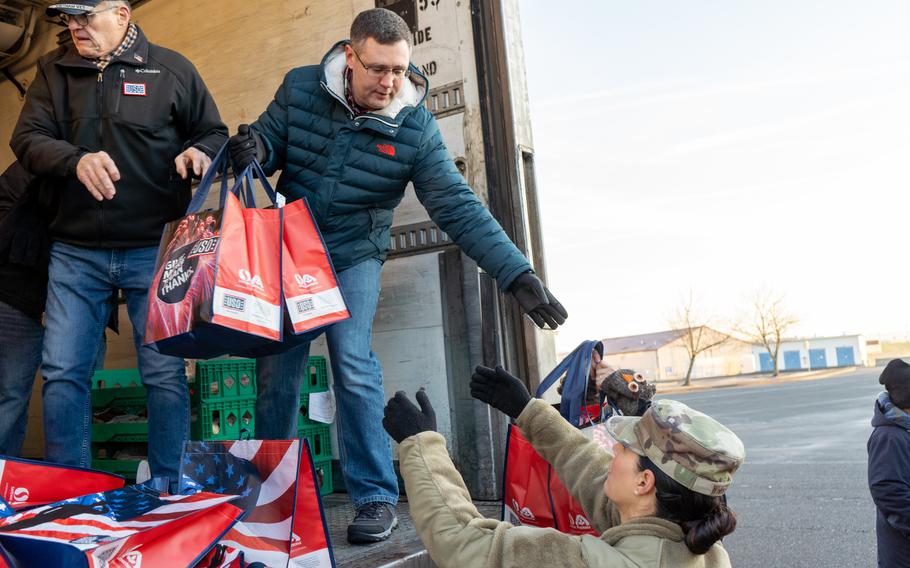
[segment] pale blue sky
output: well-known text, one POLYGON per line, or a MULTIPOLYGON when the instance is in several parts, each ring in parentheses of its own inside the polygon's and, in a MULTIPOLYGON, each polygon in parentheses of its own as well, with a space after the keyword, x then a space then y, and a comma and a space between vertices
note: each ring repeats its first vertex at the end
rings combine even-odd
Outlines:
POLYGON ((584 339, 656 331, 667 328, 669 314, 691 288, 706 311, 723 318, 737 316, 752 290, 762 286, 783 292, 790 307, 802 320, 797 332, 808 334, 865 333, 871 335, 910 334, 910 223, 910 33, 910 1, 640 1, 521 0, 521 14, 551 288, 566 305, 571 317, 556 339, 563 350, 584 339))

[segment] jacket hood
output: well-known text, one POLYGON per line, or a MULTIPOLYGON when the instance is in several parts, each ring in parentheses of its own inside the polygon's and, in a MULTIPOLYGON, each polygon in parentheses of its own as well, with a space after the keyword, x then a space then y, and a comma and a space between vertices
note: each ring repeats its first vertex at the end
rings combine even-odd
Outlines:
POLYGON ((875 403, 874 408, 874 414, 872 420, 872 427, 891 426, 898 427, 910 431, 910 415, 894 405, 891 401, 888 393, 885 391, 880 394, 875 403))
MULTIPOLYGON (((427 95, 428 89, 428 80, 417 69, 414 65, 410 64, 410 75, 388 106, 379 110, 371 111, 369 113, 396 119, 403 109, 414 108, 423 103, 427 95)), ((321 64, 323 78, 322 83, 339 101, 345 101, 344 88, 344 72, 346 65, 344 47, 349 44, 350 40, 342 40, 335 44, 324 57, 321 64)))

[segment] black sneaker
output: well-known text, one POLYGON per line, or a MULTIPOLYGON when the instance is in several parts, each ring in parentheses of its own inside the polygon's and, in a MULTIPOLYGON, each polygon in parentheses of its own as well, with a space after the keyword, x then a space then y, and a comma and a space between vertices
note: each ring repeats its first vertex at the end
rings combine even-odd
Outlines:
POLYGON ((395 507, 391 504, 380 502, 371 502, 357 510, 356 517, 348 527, 347 539, 350 544, 376 543, 387 539, 398 525, 398 520, 395 507))

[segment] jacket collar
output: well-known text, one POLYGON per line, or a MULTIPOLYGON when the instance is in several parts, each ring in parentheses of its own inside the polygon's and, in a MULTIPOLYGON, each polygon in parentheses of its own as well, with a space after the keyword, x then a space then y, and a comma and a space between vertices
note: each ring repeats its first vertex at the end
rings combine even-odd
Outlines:
POLYGON ((677 523, 656 517, 643 517, 634 519, 609 529, 601 535, 601 539, 613 547, 622 539, 631 536, 652 536, 677 542, 682 541, 684 536, 681 528, 677 523))
MULTIPOLYGON (((143 67, 148 64, 149 58, 149 43, 143 31, 137 26, 137 35, 136 39, 131 47, 119 56, 114 58, 109 65, 120 63, 137 67, 143 67)), ((90 60, 79 55, 74 45, 70 45, 65 53, 55 64, 66 67, 82 68, 91 69, 97 71, 96 65, 90 60)))
POLYGON ((872 423, 873 426, 878 426, 893 425, 910 431, 910 416, 892 403, 886 390, 879 394, 875 407, 875 412, 872 423))
MULTIPOLYGON (((383 109, 367 113, 360 116, 365 126, 369 125, 382 131, 395 130, 399 127, 410 112, 424 103, 428 93, 429 83, 426 77, 422 75, 414 65, 410 63, 409 67, 411 72, 408 79, 388 106, 383 109)), ((324 56, 320 65, 321 75, 320 84, 349 114, 353 114, 345 99, 344 92, 344 72, 346 65, 344 53, 344 47, 350 44, 350 40, 343 40, 336 43, 324 56)))

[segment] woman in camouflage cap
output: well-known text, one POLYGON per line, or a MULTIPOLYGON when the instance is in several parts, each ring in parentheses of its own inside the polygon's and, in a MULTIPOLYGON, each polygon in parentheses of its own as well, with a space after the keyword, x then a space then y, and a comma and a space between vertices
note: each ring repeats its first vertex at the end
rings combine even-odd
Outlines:
POLYGON ((477 368, 471 382, 471 395, 512 417, 524 436, 551 465, 600 536, 575 536, 549 529, 513 525, 480 516, 447 453, 445 439, 435 432, 435 415, 425 392, 418 392, 419 409, 400 391, 387 405, 383 425, 399 445, 399 459, 414 523, 433 560, 441 567, 524 567, 729 568, 730 559, 719 541, 736 527, 735 515, 727 507, 724 495, 744 457, 744 447, 736 435, 713 419, 678 402, 658 399, 642 416, 611 417, 606 426, 617 440, 612 454, 577 430, 546 402, 531 397, 522 381, 502 369, 477 368))

